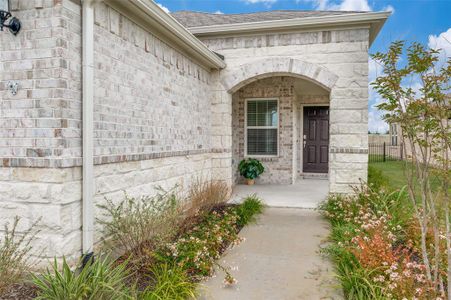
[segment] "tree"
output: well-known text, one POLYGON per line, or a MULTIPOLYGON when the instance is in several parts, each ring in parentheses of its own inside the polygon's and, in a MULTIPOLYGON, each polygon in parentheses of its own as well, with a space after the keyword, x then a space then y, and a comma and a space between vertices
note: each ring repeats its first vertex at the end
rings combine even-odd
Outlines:
POLYGON ((377 52, 372 57, 383 69, 383 74, 372 83, 373 88, 387 101, 377 107, 386 112, 384 119, 389 123, 398 123, 401 128, 404 154, 409 147, 412 154, 405 168, 407 183, 408 196, 411 200, 420 229, 421 235, 421 252, 427 278, 438 295, 445 295, 451 300, 451 237, 449 183, 450 176, 449 163, 451 132, 449 122, 451 117, 450 96, 451 58, 439 67, 439 50, 429 49, 418 43, 413 43, 407 47, 407 62, 401 66, 401 57, 406 47, 404 41, 397 41, 392 44, 386 53, 377 52), (431 179, 437 176, 440 181, 440 187, 436 189, 431 189, 431 179), (441 239, 444 235, 446 242, 441 239))

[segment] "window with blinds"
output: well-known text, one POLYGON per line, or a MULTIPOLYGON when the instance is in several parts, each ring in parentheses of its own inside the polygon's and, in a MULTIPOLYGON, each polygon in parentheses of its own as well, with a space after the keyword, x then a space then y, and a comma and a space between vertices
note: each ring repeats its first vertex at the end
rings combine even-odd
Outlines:
POLYGON ((247 156, 274 156, 278 155, 278 100, 274 99, 249 99, 246 103, 246 136, 247 156))

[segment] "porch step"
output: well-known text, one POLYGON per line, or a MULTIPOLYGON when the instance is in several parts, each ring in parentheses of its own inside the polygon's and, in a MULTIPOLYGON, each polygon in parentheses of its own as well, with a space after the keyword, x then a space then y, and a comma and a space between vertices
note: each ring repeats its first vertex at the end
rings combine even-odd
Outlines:
POLYGON ((299 176, 304 179, 315 179, 328 180, 328 173, 303 173, 299 176))

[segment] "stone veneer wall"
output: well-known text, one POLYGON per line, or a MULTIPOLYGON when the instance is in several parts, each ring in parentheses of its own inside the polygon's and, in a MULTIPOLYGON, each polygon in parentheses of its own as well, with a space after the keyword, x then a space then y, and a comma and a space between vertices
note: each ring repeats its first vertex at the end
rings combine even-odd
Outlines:
POLYGON ((234 182, 237 183, 242 180, 238 171, 238 164, 245 156, 244 150, 245 148, 245 100, 249 98, 277 98, 279 101, 279 153, 278 157, 261 157, 257 158, 265 165, 265 171, 256 181, 257 184, 265 184, 269 183, 276 184, 289 184, 293 183, 293 169, 296 165, 293 165, 294 153, 293 140, 294 134, 293 129, 294 107, 296 98, 293 85, 295 78, 287 77, 272 77, 253 82, 237 91, 232 97, 233 101, 232 107, 233 111, 232 117, 233 131, 233 162, 232 169, 234 172, 234 182))
MULTIPOLYGON (((145 195, 153 195, 157 193, 159 188, 168 191, 172 190, 180 192, 180 197, 183 197, 183 193, 188 189, 193 181, 198 179, 207 180, 211 180, 211 173, 212 161, 210 153, 203 154, 180 156, 176 156, 165 158, 104 164, 96 165, 94 169, 95 177, 95 191, 94 204, 99 205, 104 204, 106 198, 116 203, 124 198, 124 193, 134 197, 139 197, 145 195)), ((95 240, 99 241, 101 237, 101 226, 96 223, 95 240)), ((96 218, 103 218, 103 211, 96 206, 95 211, 96 218)))
MULTIPOLYGON (((124 191, 134 196, 153 194, 158 184, 167 189, 177 184, 182 188, 188 188, 194 178, 224 178, 227 182, 232 177, 226 174, 230 167, 230 152, 226 148, 228 141, 223 123, 218 124, 218 120, 226 120, 231 110, 222 104, 228 97, 217 87, 214 75, 150 30, 145 30, 117 11, 100 2, 95 5, 95 93, 94 140, 95 204, 103 203, 104 196, 116 201, 122 198, 124 191)), ((33 222, 42 217, 38 227, 42 231, 38 234, 35 244, 36 253, 42 258, 63 257, 76 260, 81 253, 81 87, 81 21, 79 0, 43 1, 12 0, 14 13, 22 22, 22 31, 15 37, 6 32, 0 35, 1 102, 0 121, 0 162, 0 230, 16 216, 21 216, 20 231, 26 230, 33 222), (17 96, 12 96, 5 88, 7 81, 17 80, 20 88, 17 96)))
MULTIPOLYGON (((237 76, 247 83, 253 80, 256 75, 260 78, 266 75, 259 73, 259 68, 263 70, 271 69, 271 64, 287 58, 305 62, 324 68, 338 77, 330 92, 330 119, 329 188, 330 192, 343 193, 351 192, 350 184, 359 184, 359 178, 367 179, 368 147, 368 60, 369 30, 365 28, 329 30, 310 32, 269 33, 251 36, 229 36, 225 37, 205 36, 199 38, 213 50, 225 56, 228 69, 222 72, 222 83, 235 82, 237 76)), ((274 65, 274 70, 280 70, 282 66, 274 65)), ((315 77, 322 74, 311 74, 315 77)), ((289 65, 285 71, 289 73, 289 65)))

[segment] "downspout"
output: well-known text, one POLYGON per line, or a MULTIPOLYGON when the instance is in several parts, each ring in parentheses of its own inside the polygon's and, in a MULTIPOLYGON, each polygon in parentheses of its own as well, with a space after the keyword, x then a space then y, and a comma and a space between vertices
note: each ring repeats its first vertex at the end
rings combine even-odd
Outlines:
POLYGON ((82 177, 82 255, 92 254, 94 242, 94 214, 93 195, 94 189, 93 166, 93 109, 94 65, 94 25, 93 0, 83 0, 82 3, 82 125, 82 177))

